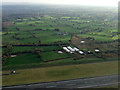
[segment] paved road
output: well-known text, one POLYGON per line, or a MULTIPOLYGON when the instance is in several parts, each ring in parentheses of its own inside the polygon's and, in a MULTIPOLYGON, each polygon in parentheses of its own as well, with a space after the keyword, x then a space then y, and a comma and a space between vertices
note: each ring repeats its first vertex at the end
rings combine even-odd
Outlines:
POLYGON ((96 77, 87 78, 79 79, 68 80, 60 81, 53 82, 43 83, 32 84, 22 85, 17 86, 3 87, 6 88, 88 88, 100 86, 104 86, 108 85, 117 84, 118 82, 118 75, 110 75, 112 76, 108 76, 96 77))

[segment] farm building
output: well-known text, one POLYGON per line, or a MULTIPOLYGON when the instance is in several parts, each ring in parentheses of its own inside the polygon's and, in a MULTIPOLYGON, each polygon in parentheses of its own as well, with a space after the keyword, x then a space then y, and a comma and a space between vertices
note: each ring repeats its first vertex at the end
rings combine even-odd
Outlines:
POLYGON ((69 46, 67 47, 63 47, 63 48, 66 52, 73 53, 74 53, 75 50, 73 49, 69 46))
POLYGON ((82 55, 85 53, 82 51, 77 51, 82 55))
POLYGON ((85 43, 85 41, 81 41, 81 43, 85 43))
POLYGON ((79 49, 75 47, 73 48, 75 51, 79 51, 79 49))
POLYGON ((63 47, 63 48, 66 52, 70 52, 70 51, 67 47, 63 47))
POLYGON ((63 52, 62 51, 58 51, 58 53, 62 54, 63 52))
POLYGON ((99 49, 95 49, 95 52, 98 53, 101 51, 99 49))
POLYGON ((62 48, 67 52, 72 53, 77 52, 82 55, 86 54, 83 52, 85 51, 79 50, 79 49, 75 47, 73 48, 69 46, 65 47, 62 48))
POLYGON ((69 46, 67 47, 70 51, 74 52, 75 50, 69 46))

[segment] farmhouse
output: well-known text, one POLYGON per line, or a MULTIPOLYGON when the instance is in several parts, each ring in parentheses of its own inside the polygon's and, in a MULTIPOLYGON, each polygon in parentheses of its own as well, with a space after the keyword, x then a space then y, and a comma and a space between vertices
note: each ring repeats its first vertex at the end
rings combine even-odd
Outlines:
POLYGON ((98 53, 101 51, 99 49, 95 49, 95 52, 98 53))
POLYGON ((62 54, 63 52, 62 51, 58 51, 58 53, 62 54))
POLYGON ((81 43, 85 43, 85 41, 81 41, 81 43))

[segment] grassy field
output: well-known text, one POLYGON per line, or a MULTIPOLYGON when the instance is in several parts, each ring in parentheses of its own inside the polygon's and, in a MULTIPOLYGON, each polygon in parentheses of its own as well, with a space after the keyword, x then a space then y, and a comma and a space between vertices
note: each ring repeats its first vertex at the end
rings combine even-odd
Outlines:
MULTIPOLYGON (((29 69, 16 70, 16 74, 14 75, 3 76, 3 86, 13 85, 22 84, 34 83, 43 82, 55 81, 62 80, 74 79, 79 78, 83 78, 99 76, 108 75, 117 74, 118 72, 118 62, 116 61, 112 61, 110 62, 94 63, 87 64, 75 65, 60 66, 50 67, 43 68, 29 69)), ((11 71, 3 71, 3 74, 7 74, 11 71)))
POLYGON ((78 36, 82 36, 86 38, 88 37, 92 37, 95 38, 96 41, 102 41, 100 42, 108 41, 112 41, 113 40, 112 37, 103 36, 105 37, 97 35, 93 35, 81 34, 83 35, 79 34, 78 36))
MULTIPOLYGON (((37 55, 36 53, 36 55, 32 55, 30 60, 27 59, 27 61, 24 57, 22 60, 22 57, 25 55, 29 55, 27 54, 27 53, 20 56, 18 56, 14 58, 8 58, 3 65, 2 69, 5 70, 10 70, 15 69, 13 70, 20 69, 31 68, 46 67, 51 66, 49 67, 54 66, 68 65, 77 64, 91 63, 98 62, 102 62, 111 61, 115 61, 118 59, 116 58, 105 59, 99 58, 85 58, 74 60, 73 57, 68 58, 66 59, 62 59, 50 62, 43 62, 43 61, 42 57, 41 60, 37 55), (18 62, 17 58, 19 57, 21 57, 21 59, 20 58, 18 62), (26 64, 24 64, 24 62, 29 62, 26 64), (33 56, 34 58, 34 59, 32 58, 33 56), (19 63, 20 61, 20 65, 19 63)), ((45 58, 50 57, 51 59, 51 57, 47 55, 46 57, 44 56, 45 58)), ((29 58, 29 56, 24 56, 27 58, 29 58)))
MULTIPOLYGON (((62 49, 58 46, 53 46, 55 45, 51 46, 14 46, 11 53, 17 53, 27 51, 32 51, 36 49, 39 50, 44 51, 48 51, 57 50, 55 51, 60 50, 62 49)), ((3 51, 5 51, 5 48, 3 48, 3 51)))
POLYGON ((8 32, 8 34, 7 35, 3 35, 3 43, 6 44, 10 43, 11 44, 24 44, 33 43, 37 44, 39 43, 38 40, 39 38, 41 41, 41 43, 53 43, 57 41, 69 42, 68 41, 70 40, 71 36, 72 35, 57 35, 57 33, 75 33, 81 36, 88 37, 94 37, 95 39, 96 40, 101 42, 102 41, 110 41, 117 40, 118 38, 117 32, 118 32, 115 26, 114 27, 110 27, 109 24, 111 25, 111 23, 106 22, 102 21, 102 23, 100 21, 96 21, 96 24, 94 21, 90 20, 84 20, 79 17, 75 17, 63 18, 63 16, 59 17, 60 18, 49 16, 51 15, 44 15, 44 17, 37 17, 39 16, 25 18, 21 19, 17 19, 13 21, 14 23, 14 25, 12 26, 5 26, 7 29, 2 33, 4 34, 8 32), (21 39, 17 40, 12 36, 16 34, 17 33, 16 37, 20 38, 21 39), (34 33, 37 38, 34 38, 31 34, 30 32, 34 33), (60 29, 57 31, 55 31, 56 28, 60 29), (19 28, 19 30, 15 29, 18 28, 19 28), (105 23, 107 25, 104 25, 105 23), (82 32, 81 33, 81 34, 78 33, 82 32), (22 22, 17 22, 20 21, 22 22), (102 24, 103 22, 104 24, 102 24), (104 39, 103 37, 104 35, 104 39), (57 20, 58 19, 60 20, 57 20))
POLYGON ((49 30, 45 31, 46 30, 42 31, 36 31, 34 32, 37 37, 41 40, 41 43, 51 43, 59 41, 68 42, 69 41, 71 36, 69 35, 64 35, 66 36, 62 35, 56 35, 58 34, 54 31, 49 30), (48 38, 48 36, 49 36, 49 37, 48 38))
POLYGON ((117 42, 118 38, 117 21, 118 20, 117 15, 117 11, 114 9, 107 9, 101 7, 101 9, 96 7, 80 7, 80 8, 72 6, 53 6, 45 5, 34 7, 30 6, 30 7, 23 6, 24 9, 20 6, 16 8, 8 5, 3 11, 6 15, 3 16, 3 22, 2 20, 3 25, 1 34, 3 38, 2 39, 2 45, 5 46, 2 50, 3 52, 3 74, 8 73, 12 70, 16 70, 17 74, 13 75, 3 76, 3 86, 9 85, 22 84, 41 82, 45 82, 71 79, 87 77, 107 75, 116 74, 117 72, 117 57, 118 53, 117 52, 118 46, 117 42), (73 54, 67 53, 62 49, 63 46, 67 46, 76 47, 80 49, 78 50, 83 50, 85 54, 81 56, 77 51, 73 54), (100 53, 95 53, 96 48, 100 50, 100 53), (59 55, 58 51, 62 51, 65 52, 59 55), (92 54, 88 54, 88 50, 94 53, 92 54), (64 44, 60 47, 55 44, 64 44), (18 55, 15 57, 11 57, 11 55, 18 55), (84 44, 80 41, 85 41, 84 44), (51 44, 53 46, 46 46, 51 44), (32 46, 26 46, 30 44, 32 46), (48 61, 45 60, 52 60, 48 61))
POLYGON ((42 57, 42 58, 44 61, 48 60, 52 60, 62 58, 71 57, 65 52, 64 52, 61 54, 60 54, 56 51, 51 51, 49 52, 43 52, 41 53, 42 57))
POLYGON ((5 61, 3 65, 5 66, 9 65, 13 66, 16 65, 25 64, 36 63, 40 63, 41 61, 37 54, 27 53, 25 54, 21 54, 15 57, 8 57, 6 61, 5 61))

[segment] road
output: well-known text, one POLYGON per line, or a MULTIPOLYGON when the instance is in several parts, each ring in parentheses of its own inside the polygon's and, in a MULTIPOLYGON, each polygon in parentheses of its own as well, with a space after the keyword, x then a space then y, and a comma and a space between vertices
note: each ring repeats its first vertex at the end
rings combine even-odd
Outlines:
POLYGON ((87 78, 75 79, 69 80, 57 81, 53 82, 41 83, 30 84, 22 85, 15 86, 3 87, 4 88, 34 88, 32 89, 37 88, 89 88, 101 86, 113 85, 118 83, 118 75, 111 75, 109 76, 94 77, 87 78))

